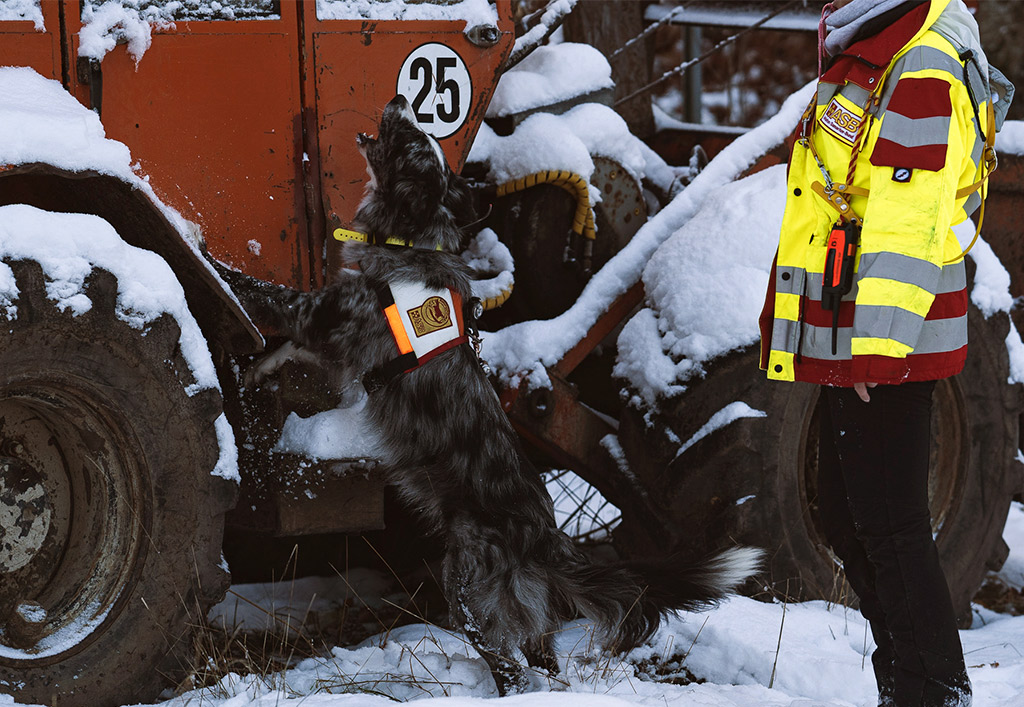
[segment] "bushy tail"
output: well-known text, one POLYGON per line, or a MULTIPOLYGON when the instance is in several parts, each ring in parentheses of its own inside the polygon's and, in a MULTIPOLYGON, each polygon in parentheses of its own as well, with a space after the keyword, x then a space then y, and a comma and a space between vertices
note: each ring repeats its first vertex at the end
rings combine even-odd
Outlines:
POLYGON ((569 600, 579 612, 597 623, 603 630, 606 648, 616 651, 630 650, 650 638, 668 612, 702 610, 712 607, 735 590, 738 585, 758 570, 763 554, 761 550, 749 547, 734 547, 697 563, 678 554, 655 560, 638 560, 609 565, 578 565, 570 571, 574 591, 569 600))

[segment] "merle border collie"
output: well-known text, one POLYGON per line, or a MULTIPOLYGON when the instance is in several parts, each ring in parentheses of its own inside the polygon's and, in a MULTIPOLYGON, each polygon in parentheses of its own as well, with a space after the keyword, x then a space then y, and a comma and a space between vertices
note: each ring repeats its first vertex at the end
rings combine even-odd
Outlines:
POLYGON ((390 290, 405 285, 455 293, 444 309, 471 302, 470 274, 459 255, 476 220, 471 192, 465 180, 451 170, 437 141, 419 127, 405 97, 397 96, 384 109, 376 139, 360 133, 356 139, 371 175, 355 222, 368 236, 368 242, 346 242, 343 247, 344 262, 357 264, 320 291, 301 292, 270 285, 220 268, 256 322, 285 334, 292 343, 254 368, 251 379, 262 380, 288 357, 313 357, 334 370, 362 378, 368 392, 367 413, 383 441, 383 460, 388 482, 445 545, 442 582, 454 629, 464 631, 490 667, 500 695, 524 691, 530 686, 522 661, 554 675, 560 670, 553 649, 553 636, 565 620, 581 615, 593 621, 599 639, 609 651, 626 651, 649 639, 667 612, 709 608, 756 570, 761 551, 736 546, 698 563, 676 556, 662 560, 597 564, 587 559, 555 525, 552 502, 539 474, 525 459, 517 437, 471 345, 461 340, 409 371, 400 363, 395 334, 383 312, 390 290), (406 241, 407 246, 385 245, 388 236, 406 241))

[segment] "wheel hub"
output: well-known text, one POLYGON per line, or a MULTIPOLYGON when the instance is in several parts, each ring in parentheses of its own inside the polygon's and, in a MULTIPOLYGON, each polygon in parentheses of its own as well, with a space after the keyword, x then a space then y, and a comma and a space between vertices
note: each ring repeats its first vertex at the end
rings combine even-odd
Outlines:
POLYGON ((44 544, 51 524, 52 510, 43 482, 42 476, 29 465, 14 457, 0 457, 0 575, 17 571, 32 561, 44 544))

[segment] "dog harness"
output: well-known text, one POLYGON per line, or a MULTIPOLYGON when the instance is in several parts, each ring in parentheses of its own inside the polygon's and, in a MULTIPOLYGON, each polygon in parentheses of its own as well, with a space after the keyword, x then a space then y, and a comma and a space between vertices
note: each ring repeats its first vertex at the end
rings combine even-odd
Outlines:
POLYGON ((450 289, 433 289, 417 282, 373 283, 383 316, 387 321, 396 345, 397 356, 386 363, 367 372, 363 377, 363 383, 369 393, 378 390, 399 375, 418 368, 439 354, 469 341, 467 334, 462 300, 458 293, 450 289))

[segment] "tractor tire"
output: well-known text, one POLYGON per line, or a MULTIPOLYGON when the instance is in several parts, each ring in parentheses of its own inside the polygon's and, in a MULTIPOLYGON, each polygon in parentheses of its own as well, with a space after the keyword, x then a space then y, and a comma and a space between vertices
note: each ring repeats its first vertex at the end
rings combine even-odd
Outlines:
MULTIPOLYGON (((681 397, 662 406, 650 427, 636 410, 624 414, 619 435, 631 468, 653 499, 661 499, 653 513, 624 517, 618 533, 627 554, 639 554, 655 533, 669 533, 672 541, 701 554, 734 542, 762 547, 768 552, 763 574, 745 588, 750 593, 790 599, 819 599, 849 604, 853 599, 836 557, 830 551, 819 524, 816 501, 818 385, 768 382, 759 368, 759 352, 756 347, 730 354, 719 361, 681 397), (739 400, 754 410, 699 440, 677 457, 678 449, 718 411, 739 400)), ((999 313, 987 320, 973 305, 969 313, 969 354, 964 372, 937 384, 933 397, 931 460, 929 498, 938 549, 960 622, 970 623, 970 603, 987 570, 1000 567, 1008 551, 1001 537, 1012 495, 1021 489, 1017 421, 1021 406, 1019 386, 1008 384, 1007 315, 999 313)))
POLYGON ((225 515, 238 494, 234 482, 211 474, 220 453, 214 422, 223 412, 219 390, 189 390, 195 379, 180 351, 178 323, 166 313, 139 331, 116 316, 117 280, 107 271, 94 269, 84 287, 92 309, 76 317, 47 298, 44 272, 35 261, 10 262, 19 292, 15 318, 5 322, 0 309, 0 690, 12 694, 17 701, 69 707, 104 707, 151 701, 195 663, 193 635, 204 622, 208 608, 223 597, 230 579, 220 555, 225 515))

